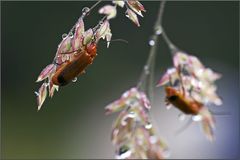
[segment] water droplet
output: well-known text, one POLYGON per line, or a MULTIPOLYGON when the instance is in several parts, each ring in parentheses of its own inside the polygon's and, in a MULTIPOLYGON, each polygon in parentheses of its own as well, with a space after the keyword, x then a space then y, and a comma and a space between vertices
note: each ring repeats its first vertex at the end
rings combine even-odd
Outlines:
POLYGON ((162 29, 161 26, 158 26, 156 29, 155 33, 158 35, 160 35, 162 33, 162 29))
POLYGON ((72 81, 72 82, 76 82, 77 81, 77 77, 75 77, 72 81))
POLYGON ((200 115, 195 115, 197 116, 192 116, 192 120, 195 121, 201 121, 202 120, 202 116, 200 115))
POLYGON ((182 121, 185 119, 185 115, 183 114, 179 114, 178 117, 179 120, 182 121))
POLYGON ((102 25, 104 22, 103 21, 99 21, 99 25, 102 25))
POLYGON ((154 40, 150 40, 149 43, 150 46, 154 46, 155 45, 155 41, 154 40))
POLYGON ((64 39, 69 35, 65 33, 63 34, 62 35, 62 39, 64 39))
POLYGON ((124 159, 128 158, 131 154, 132 153, 128 146, 125 145, 123 146, 119 149, 119 153, 116 155, 116 159, 124 159))
POLYGON ((152 125, 149 121, 145 126, 146 129, 151 129, 152 127, 152 125))
POLYGON ((136 113, 132 111, 128 114, 129 119, 130 118, 135 118, 136 117, 136 113))
POLYGON ((126 12, 125 11, 125 16, 129 18, 129 14, 126 12))
POLYGON ((34 92, 36 96, 39 96, 39 93, 36 91, 34 92))
POLYGON ((169 110, 172 108, 172 105, 170 104, 166 106, 166 109, 169 110))
POLYGON ((125 92, 122 96, 123 98, 127 98, 129 96, 129 92, 125 92))
POLYGON ((147 75, 151 72, 149 72, 149 66, 145 65, 144 68, 145 75, 146 73, 147 75))
POLYGON ((145 65, 144 68, 145 72, 147 70, 149 70, 149 66, 147 65, 145 65))
POLYGON ((73 38, 73 34, 74 33, 70 32, 69 33, 70 38, 73 38))
POLYGON ((84 7, 82 10, 82 14, 86 15, 90 10, 88 7, 84 7))

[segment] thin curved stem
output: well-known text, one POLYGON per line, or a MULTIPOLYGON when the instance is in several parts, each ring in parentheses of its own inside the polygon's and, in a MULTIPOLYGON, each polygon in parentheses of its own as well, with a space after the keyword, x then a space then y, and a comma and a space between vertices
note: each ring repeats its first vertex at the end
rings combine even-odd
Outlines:
POLYGON ((154 89, 154 76, 155 60, 157 48, 157 45, 159 40, 159 36, 162 32, 162 28, 161 26, 164 9, 166 1, 162 1, 160 4, 160 5, 157 18, 153 29, 154 30, 154 34, 151 36, 151 40, 149 41, 150 47, 149 55, 146 63, 144 67, 139 81, 137 85, 137 88, 146 92, 149 97, 151 102, 153 102, 154 93, 153 95, 154 89))
POLYGON ((91 6, 88 13, 90 13, 90 11, 92 11, 99 3, 103 1, 104 0, 98 0, 95 4, 91 6))
POLYGON ((176 54, 175 53, 178 49, 177 48, 171 41, 168 37, 164 29, 163 28, 162 26, 162 36, 165 41, 167 44, 170 50, 172 55, 176 54))
MULTIPOLYGON (((90 14, 93 9, 101 2, 104 0, 99 0, 89 8, 87 7, 83 8, 82 13, 82 14, 79 18, 79 19, 82 18, 82 19, 90 14)), ((74 30, 78 21, 74 24, 74 25, 70 30, 68 34, 72 33, 74 30)))

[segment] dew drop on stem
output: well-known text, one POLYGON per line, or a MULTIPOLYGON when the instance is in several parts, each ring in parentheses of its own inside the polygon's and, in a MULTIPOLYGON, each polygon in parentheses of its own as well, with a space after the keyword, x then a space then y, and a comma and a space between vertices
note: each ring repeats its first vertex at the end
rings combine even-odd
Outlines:
POLYGON ((155 45, 155 41, 154 40, 150 40, 149 43, 150 46, 154 46, 155 45))
POLYGON ((144 66, 144 71, 147 76, 149 73, 149 66, 147 65, 144 66))
POLYGON ((158 26, 156 29, 155 33, 156 35, 160 35, 162 33, 162 29, 161 26, 158 26))
POLYGON ((183 114, 179 114, 178 117, 179 120, 181 121, 185 120, 185 115, 183 114))

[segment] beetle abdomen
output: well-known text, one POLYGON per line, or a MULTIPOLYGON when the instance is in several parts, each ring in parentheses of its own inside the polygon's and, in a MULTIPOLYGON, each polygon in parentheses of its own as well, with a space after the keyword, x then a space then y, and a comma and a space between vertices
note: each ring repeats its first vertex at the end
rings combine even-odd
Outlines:
POLYGON ((71 62, 66 62, 66 64, 62 64, 64 65, 60 67, 55 74, 52 79, 53 84, 61 86, 63 86, 67 84, 72 81, 72 80, 83 72, 88 65, 92 63, 93 59, 87 52, 84 52, 84 53, 77 55, 76 56, 71 62))

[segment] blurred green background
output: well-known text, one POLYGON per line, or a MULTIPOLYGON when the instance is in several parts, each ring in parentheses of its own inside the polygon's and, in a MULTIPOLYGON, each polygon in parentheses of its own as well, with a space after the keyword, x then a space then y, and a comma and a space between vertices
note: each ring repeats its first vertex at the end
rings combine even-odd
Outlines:
MULTIPOLYGON (((107 104, 116 99, 125 91, 136 84, 149 52, 148 40, 153 32, 153 27, 159 5, 159 2, 144 1, 143 3, 147 11, 140 20, 141 27, 137 27, 124 16, 125 9, 119 8, 117 17, 110 22, 113 35, 113 39, 121 38, 126 40, 130 43, 112 42, 108 50, 104 41, 100 42, 98 48, 98 55, 93 64, 87 70, 86 74, 78 78, 78 81, 60 89, 52 99, 47 98, 41 110, 38 113, 35 92, 41 85, 34 82, 43 68, 52 61, 62 34, 68 32, 80 15, 83 7, 93 5, 94 2, 81 1, 77 2, 1 2, 1 130, 1 157, 5 159, 48 159, 53 158, 57 159, 64 158, 113 158, 114 152, 110 139, 111 125, 117 115, 104 116, 104 108, 107 104)), ((164 105, 164 94, 162 88, 154 90, 156 97, 153 106, 152 113, 160 135, 166 139, 171 150, 171 158, 234 158, 238 156, 239 146, 239 9, 239 2, 178 2, 170 1, 166 5, 163 21, 163 25, 171 40, 180 48, 199 57, 205 65, 223 74, 223 78, 217 82, 220 95, 223 99, 224 105, 220 107, 211 106, 214 111, 229 111, 232 115, 217 117, 216 142, 211 143, 206 140, 197 125, 193 125, 177 136, 173 133, 184 124, 177 119, 179 111, 175 109, 167 111, 164 105)), ((165 42, 161 39, 159 45, 156 63, 156 82, 166 69, 172 65, 170 54, 165 42)), ((86 28, 94 26, 101 18, 96 8, 85 21, 86 28)), ((103 2, 99 6, 110 2, 103 2)))

